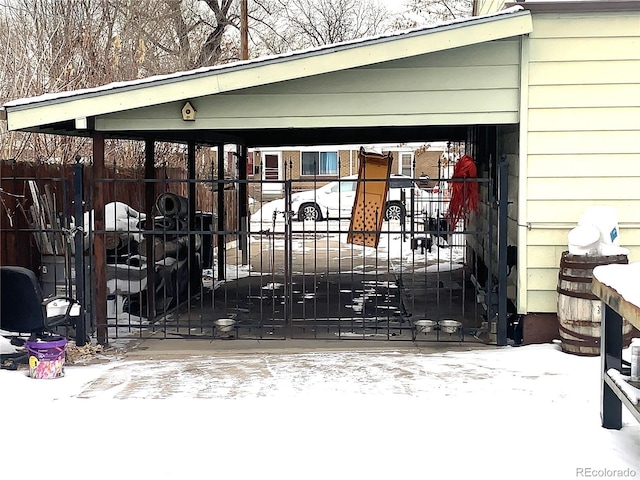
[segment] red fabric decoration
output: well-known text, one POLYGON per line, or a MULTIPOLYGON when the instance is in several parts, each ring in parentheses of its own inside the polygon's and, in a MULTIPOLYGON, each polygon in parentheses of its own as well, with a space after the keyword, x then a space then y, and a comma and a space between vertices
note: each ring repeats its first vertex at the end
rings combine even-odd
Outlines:
MULTIPOLYGON (((451 198, 448 212, 446 216, 449 220, 452 229, 455 229, 460 219, 466 218, 469 213, 478 211, 479 194, 477 181, 450 181, 451 198)), ((452 179, 477 178, 477 173, 476 166, 471 156, 465 155, 460 158, 455 167, 452 179)))

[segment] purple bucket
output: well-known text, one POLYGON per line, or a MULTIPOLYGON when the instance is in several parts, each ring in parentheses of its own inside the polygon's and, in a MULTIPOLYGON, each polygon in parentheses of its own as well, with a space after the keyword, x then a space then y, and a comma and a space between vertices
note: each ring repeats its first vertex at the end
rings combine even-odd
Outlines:
POLYGON ((58 378, 64 376, 64 365, 67 340, 63 337, 51 337, 50 340, 27 341, 26 346, 29 353, 29 370, 31 378, 44 379, 58 378))

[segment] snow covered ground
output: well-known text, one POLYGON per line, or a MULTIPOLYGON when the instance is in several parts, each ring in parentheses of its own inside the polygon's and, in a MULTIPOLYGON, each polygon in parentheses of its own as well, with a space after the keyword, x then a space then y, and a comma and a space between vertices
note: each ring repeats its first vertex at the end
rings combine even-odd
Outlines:
POLYGON ((177 479, 188 478, 369 479, 410 478, 459 479, 472 478, 565 479, 599 477, 640 478, 640 426, 624 409, 622 431, 601 429, 599 414, 599 357, 577 357, 561 352, 557 345, 539 345, 425 353, 412 346, 383 350, 284 352, 239 353, 214 351, 207 356, 185 355, 180 358, 115 358, 103 364, 66 366, 66 377, 52 380, 30 379, 25 371, 0 370, 4 448, 0 451, 2 478, 30 478, 36 474, 64 478, 112 478, 177 479))
MULTIPOLYGON (((623 429, 617 432, 600 427, 599 400, 599 357, 580 357, 563 353, 553 344, 498 348, 468 345, 469 350, 422 347, 394 344, 387 349, 317 350, 310 344, 304 353, 264 349, 249 353, 217 350, 214 343, 206 355, 107 357, 104 363, 66 366, 66 377, 53 380, 30 379, 25 371, 0 370, 1 419, 0 430, 6 448, 0 449, 0 478, 59 477, 67 479, 104 478, 178 479, 189 478, 259 479, 509 479, 640 478, 640 424, 623 408, 623 429)), ((458 268, 464 261, 462 248, 443 248, 423 255, 405 248, 393 224, 383 236, 376 254, 382 258, 423 257, 424 268, 458 268)), ((249 269, 237 267, 230 279, 249 275, 249 269)), ((332 235, 344 244, 343 235, 332 235)), ((630 393, 640 398, 640 389, 630 393)), ((373 253, 365 247, 361 255, 373 253)), ((281 248, 275 240, 271 248, 281 248)))

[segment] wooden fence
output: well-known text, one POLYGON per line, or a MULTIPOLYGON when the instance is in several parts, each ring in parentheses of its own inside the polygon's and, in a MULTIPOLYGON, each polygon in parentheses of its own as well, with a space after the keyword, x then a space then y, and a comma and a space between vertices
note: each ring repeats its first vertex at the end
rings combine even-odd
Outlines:
MULTIPOLYGON (((60 219, 63 227, 73 213, 73 165, 37 164, 22 162, 0 161, 0 265, 18 265, 37 271, 40 265, 41 248, 32 225, 33 185, 42 195, 46 193, 51 202, 48 207, 60 219)), ((188 185, 186 169, 174 168, 156 169, 156 179, 144 180, 144 168, 107 168, 107 176, 103 179, 93 178, 91 165, 84 166, 84 211, 89 208, 96 182, 104 182, 105 203, 116 201, 126 203, 133 209, 144 212, 145 183, 150 181, 155 184, 155 198, 163 192, 170 192, 187 197, 188 185)), ((217 213, 217 180, 196 178, 196 210, 208 213, 217 213)), ((237 191, 233 183, 226 183, 224 192, 225 218, 225 231, 236 231, 238 222, 237 191)))

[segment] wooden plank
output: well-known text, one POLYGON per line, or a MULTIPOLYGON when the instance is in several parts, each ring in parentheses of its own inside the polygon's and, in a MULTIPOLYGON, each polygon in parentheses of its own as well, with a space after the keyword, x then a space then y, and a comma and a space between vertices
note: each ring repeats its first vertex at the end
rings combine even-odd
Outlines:
POLYGON ((359 155, 360 164, 355 197, 347 240, 347 243, 377 248, 385 213, 387 196, 392 162, 392 157, 390 153, 386 155, 366 151, 361 148, 359 155))
MULTIPOLYGON (((594 277, 592 283, 592 292, 638 329, 640 329, 640 306, 632 303, 623 298, 617 291, 616 289, 601 282, 601 281, 594 277)), ((635 281, 636 286, 640 282, 640 278, 636 278, 635 281)), ((633 264, 630 264, 625 266, 633 269, 633 264)))
POLYGON ((47 255, 54 255, 53 245, 46 231, 47 227, 45 216, 41 202, 38 186, 34 180, 29 180, 28 184, 32 198, 33 203, 30 209, 32 221, 32 228, 40 231, 34 233, 34 235, 38 237, 39 241, 40 253, 47 255))
POLYGON ((104 151, 105 145, 103 132, 93 132, 93 157, 94 193, 94 222, 95 226, 93 244, 94 253, 95 289, 96 304, 94 308, 96 323, 97 343, 103 345, 108 344, 107 314, 106 310, 107 300, 107 275, 106 262, 105 239, 104 231, 105 227, 104 211, 106 202, 106 197, 105 193, 106 187, 103 180, 107 177, 104 151))
POLYGON ((45 204, 48 217, 48 223, 52 229, 51 236, 53 240, 54 250, 56 255, 61 255, 65 253, 65 248, 66 244, 56 210, 55 198, 48 183, 44 185, 45 193, 43 196, 43 203, 45 204))
POLYGON ((46 194, 41 196, 40 203, 44 217, 44 225, 46 230, 47 230, 46 234, 49 242, 55 255, 59 255, 58 244, 56 236, 55 226, 52 221, 53 214, 52 213, 50 203, 46 194))

